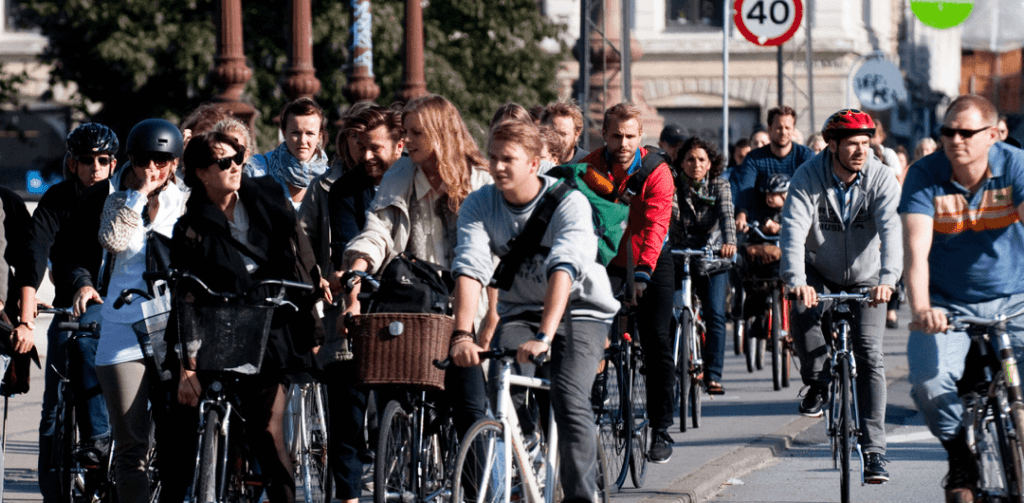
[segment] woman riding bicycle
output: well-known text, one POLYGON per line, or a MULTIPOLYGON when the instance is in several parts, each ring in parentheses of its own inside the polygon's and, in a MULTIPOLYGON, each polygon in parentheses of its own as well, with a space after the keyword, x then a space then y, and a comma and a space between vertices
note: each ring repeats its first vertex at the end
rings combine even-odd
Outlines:
POLYGON ((115 468, 119 501, 127 503, 148 503, 150 486, 145 459, 150 443, 151 419, 147 403, 151 385, 133 324, 143 319, 141 303, 129 304, 116 310, 114 302, 124 289, 146 289, 142 274, 147 268, 147 259, 163 246, 161 238, 170 238, 175 223, 183 212, 187 196, 176 186, 174 173, 182 154, 183 139, 175 125, 161 119, 147 119, 132 128, 127 140, 127 152, 132 166, 120 174, 126 190, 113 193, 106 200, 101 218, 99 241, 105 250, 103 273, 109 275, 107 295, 103 303, 101 336, 96 353, 97 374, 106 401, 115 444, 115 468))
MULTIPOLYGON (((672 248, 701 248, 712 245, 722 258, 730 258, 736 253, 736 241, 732 199, 729 182, 721 177, 724 167, 724 159, 713 144, 695 136, 682 145, 678 159, 675 163, 678 210, 674 212, 669 234, 672 248)), ((724 389, 720 383, 724 363, 726 310, 726 297, 729 281, 727 270, 708 271, 698 262, 694 268, 693 286, 702 303, 707 324, 706 341, 702 351, 706 371, 704 375, 706 388, 709 394, 724 394, 724 389)), ((676 267, 677 274, 681 275, 684 267, 676 267)))
MULTIPOLYGON (((294 211, 281 196, 280 186, 271 178, 252 179, 241 175, 245 149, 231 136, 219 131, 192 137, 184 156, 185 182, 193 191, 187 209, 175 229, 171 253, 171 268, 193 274, 216 292, 247 293, 252 304, 274 293, 259 288, 249 291, 262 280, 273 279, 319 284, 319 272, 308 241, 298 228, 294 211)), ((274 311, 270 333, 259 374, 245 380, 240 413, 245 419, 247 441, 259 464, 270 502, 294 502, 295 486, 291 461, 284 445, 282 421, 286 402, 285 389, 286 375, 306 370, 313 366, 311 350, 322 342, 323 331, 312 308, 314 297, 289 298, 299 309, 279 308, 274 311)), ((177 399, 180 403, 195 407, 200 398, 202 386, 195 373, 175 362, 171 367, 179 371, 177 399)), ((193 408, 191 418, 182 417, 181 433, 192 432, 198 415, 193 408)), ((178 439, 178 453, 184 462, 195 442, 178 439)), ((177 330, 172 322, 167 331, 168 347, 176 343, 177 330)), ((185 280, 176 295, 190 293, 201 297, 202 293, 190 289, 185 280)), ((173 352, 168 352, 169 359, 177 358, 173 352)))
MULTIPOLYGON (((485 167, 485 161, 454 105, 441 96, 431 95, 411 101, 403 111, 403 120, 409 157, 402 157, 385 173, 373 202, 367 213, 364 230, 349 242, 343 256, 343 270, 381 271, 392 259, 404 252, 448 270, 455 256, 457 214, 462 203, 471 192, 493 182, 485 167)), ((450 367, 446 374, 445 392, 457 412, 454 416, 456 430, 463 435, 475 421, 484 417, 486 409, 483 376, 479 367, 468 368, 450 367)), ((489 303, 482 301, 477 312, 475 326, 482 337, 489 339, 497 320, 488 316, 489 322, 480 321, 489 303)), ((360 289, 357 284, 346 300, 346 313, 360 314, 360 305, 357 295, 360 289)))

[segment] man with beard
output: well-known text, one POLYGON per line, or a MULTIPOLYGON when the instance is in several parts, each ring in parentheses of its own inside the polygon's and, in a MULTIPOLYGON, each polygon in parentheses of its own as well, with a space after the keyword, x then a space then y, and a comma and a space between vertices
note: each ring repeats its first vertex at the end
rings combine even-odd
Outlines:
POLYGON ((591 169, 602 177, 599 181, 607 188, 591 186, 599 194, 615 197, 629 205, 628 224, 617 254, 607 268, 613 291, 621 289, 631 268, 636 285, 637 307, 636 317, 648 372, 647 402, 653 436, 649 453, 652 463, 667 463, 671 457, 673 442, 667 430, 673 423, 673 387, 675 379, 670 321, 674 288, 674 268, 671 254, 664 252, 672 210, 672 202, 675 186, 669 166, 662 161, 654 168, 634 194, 628 188, 630 178, 643 169, 643 158, 650 154, 640 146, 643 130, 640 111, 634 104, 622 103, 609 108, 604 115, 602 132, 606 145, 582 159, 591 169), (633 263, 627 263, 627 255, 631 249, 633 263))
POLYGON ((761 220, 763 214, 769 211, 762 198, 757 196, 773 174, 782 173, 792 176, 799 166, 815 155, 809 147, 792 142, 792 136, 795 129, 796 113, 790 106, 783 106, 769 110, 768 117, 770 142, 765 146, 751 150, 735 174, 736 188, 736 227, 741 232, 746 232, 748 221, 761 220))
POLYGON ((875 133, 875 124, 870 116, 858 110, 841 110, 827 120, 822 133, 828 144, 827 149, 799 167, 793 177, 783 211, 780 245, 782 249, 781 276, 797 297, 791 316, 791 330, 804 384, 810 387, 798 408, 801 414, 811 417, 821 416, 830 377, 826 364, 828 357, 827 343, 820 326, 824 306, 818 302, 817 293, 854 292, 869 287, 871 299, 867 305, 855 304, 850 306, 853 318, 851 339, 858 369, 856 380, 858 407, 860 413, 860 444, 865 448, 864 478, 867 483, 880 484, 890 480, 884 468, 886 445, 884 425, 886 398, 886 385, 882 354, 886 305, 902 272, 902 234, 897 208, 900 198, 900 186, 888 168, 871 154, 870 139, 875 133))
MULTIPOLYGON (((355 137, 355 147, 351 153, 358 164, 339 179, 332 187, 328 195, 331 235, 331 259, 336 272, 331 276, 332 290, 337 291, 341 289, 342 255, 349 241, 362 231, 366 220, 365 213, 374 197, 385 171, 401 157, 404 145, 401 112, 377 105, 373 105, 347 118, 342 138, 355 137)), ((367 394, 355 386, 358 373, 358 361, 344 360, 326 364, 324 369, 331 377, 331 385, 327 387, 331 437, 330 464, 337 480, 336 497, 344 501, 354 503, 361 496, 362 462, 359 455, 367 447, 364 439, 364 421, 367 405, 367 394)))
POLYGON ((556 102, 548 105, 541 116, 541 124, 551 127, 561 137, 563 145, 562 151, 563 155, 560 160, 560 164, 571 164, 583 162, 583 158, 588 155, 587 151, 580 148, 576 145, 583 130, 583 118, 581 110, 572 102, 556 102))

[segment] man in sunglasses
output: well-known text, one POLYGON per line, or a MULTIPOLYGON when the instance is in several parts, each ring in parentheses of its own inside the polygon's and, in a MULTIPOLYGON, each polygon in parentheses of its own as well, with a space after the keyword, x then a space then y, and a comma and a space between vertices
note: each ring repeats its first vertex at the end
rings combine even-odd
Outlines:
MULTIPOLYGON (((117 163, 115 157, 119 144, 116 134, 106 126, 96 123, 87 123, 76 128, 67 136, 64 169, 64 180, 48 189, 41 199, 33 215, 29 249, 33 266, 28 271, 22 289, 21 317, 13 338, 14 349, 19 352, 29 351, 34 343, 36 293, 42 281, 49 261, 57 267, 65 266, 80 249, 75 242, 64 239, 71 228, 69 222, 83 193, 89 188, 109 178, 117 163)), ((76 353, 82 360, 80 368, 82 374, 71 377, 72 382, 83 386, 74 396, 86 398, 76 407, 85 412, 78 418, 83 440, 93 447, 85 450, 83 462, 98 464, 109 447, 110 432, 106 407, 95 376, 94 362, 96 339, 80 339, 76 353)), ((53 365, 63 366, 64 360, 55 350, 67 334, 57 329, 59 322, 67 321, 67 315, 56 315, 47 333, 48 345, 42 413, 40 425, 39 485, 45 502, 58 501, 60 484, 53 470, 56 461, 51 458, 58 377, 53 365)), ((58 280, 54 275, 55 296, 52 302, 55 307, 71 307, 75 288, 70 282, 58 280)))
MULTIPOLYGON (((948 329, 946 312, 989 318, 999 314, 1009 315, 1024 307, 1024 244, 1024 229, 1019 218, 1024 209, 1024 152, 999 141, 997 109, 986 99, 975 95, 963 95, 950 104, 941 129, 943 149, 918 161, 908 171, 899 208, 904 223, 906 278, 913 323, 908 343, 909 378, 912 396, 932 433, 940 440, 948 455, 949 471, 945 480, 946 501, 975 501, 978 476, 961 424, 963 409, 956 385, 963 374, 970 340, 966 333, 948 329)), ((1018 355, 1024 347, 1024 318, 1014 318, 1007 323, 1012 345, 1018 355)))

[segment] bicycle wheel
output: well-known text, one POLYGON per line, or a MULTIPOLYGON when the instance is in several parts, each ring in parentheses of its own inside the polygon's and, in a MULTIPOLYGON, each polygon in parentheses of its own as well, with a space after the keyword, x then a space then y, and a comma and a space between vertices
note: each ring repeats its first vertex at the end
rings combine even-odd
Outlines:
POLYGON ((305 499, 306 503, 330 503, 332 477, 328 465, 328 444, 326 394, 322 387, 316 383, 312 383, 301 394, 303 402, 302 407, 303 415, 301 425, 303 431, 300 437, 305 445, 301 446, 301 463, 302 479, 305 499))
POLYGON ((744 341, 744 350, 747 369, 749 373, 753 373, 756 368, 756 364, 755 360, 756 356, 756 349, 758 338, 753 336, 753 331, 752 329, 755 323, 759 323, 758 318, 752 318, 746 322, 746 335, 744 341))
POLYGON ((781 343, 783 352, 782 359, 782 363, 781 382, 783 387, 788 388, 790 385, 791 377, 792 353, 791 341, 785 340, 781 343))
POLYGON ((675 336, 679 341, 679 349, 678 362, 676 370, 678 386, 679 422, 681 432, 686 432, 689 415, 689 398, 690 390, 695 385, 692 381, 690 351, 689 344, 691 331, 693 326, 690 312, 683 309, 675 336))
POLYGON ((783 353, 781 336, 782 320, 780 291, 773 287, 771 297, 771 317, 770 321, 771 327, 770 333, 772 362, 772 372, 773 386, 775 391, 779 391, 782 387, 783 359, 783 353))
POLYGON ((763 370, 764 366, 765 354, 768 340, 765 338, 759 338, 756 342, 756 349, 755 366, 757 370, 763 370))
POLYGON ((997 378, 994 397, 990 397, 992 415, 995 419, 1000 449, 1001 467, 1006 483, 1006 490, 1010 501, 1017 502, 1024 501, 1024 453, 1021 440, 1022 432, 1021 426, 1024 413, 1019 407, 1015 408, 1008 403, 1008 396, 1005 375, 1001 372, 997 378))
POLYGON ((742 317, 733 318, 733 327, 734 351, 735 356, 743 354, 745 341, 745 325, 742 317))
MULTIPOLYGON (((59 407, 55 420, 52 457, 55 463, 54 468, 59 476, 60 492, 61 501, 68 503, 75 503, 76 493, 80 496, 84 489, 84 479, 80 479, 81 472, 74 458, 74 449, 77 439, 77 428, 73 405, 71 401, 67 401, 59 407)), ((67 386, 62 386, 62 393, 67 393, 67 386)))
POLYGON ((217 502, 217 483, 220 436, 220 428, 221 424, 219 410, 215 408, 209 408, 206 413, 201 446, 200 459, 198 468, 199 472, 198 483, 196 489, 196 502, 201 503, 217 502))
POLYGON ((631 396, 630 402, 632 410, 631 419, 632 436, 630 457, 631 477, 634 487, 641 489, 646 479, 647 467, 647 454, 649 431, 649 422, 646 399, 646 370, 641 349, 635 349, 633 355, 631 396))
POLYGON ((414 500, 416 496, 416 488, 412 487, 412 455, 413 417, 396 401, 389 401, 381 417, 377 451, 375 459, 374 488, 375 503, 394 503, 414 500))
MULTIPOLYGON (((701 397, 703 385, 698 371, 702 373, 703 369, 694 369, 691 373, 691 385, 688 398, 690 402, 692 421, 693 428, 699 428, 701 420, 701 397)), ((692 339, 693 343, 692 356, 694 358, 702 353, 702 349, 703 333, 696 332, 692 339)))
POLYGON ((598 449, 598 462, 597 479, 598 496, 597 501, 600 503, 610 503, 611 499, 611 482, 609 476, 609 472, 610 468, 608 462, 604 449, 598 449))
POLYGON ((452 502, 500 503, 504 501, 507 492, 511 499, 526 499, 518 474, 521 469, 515 455, 508 454, 504 439, 503 425, 497 421, 485 419, 474 424, 466 434, 460 448, 456 459, 453 479, 452 502), (511 470, 511 488, 506 486, 506 470, 511 470), (510 456, 512 466, 506 466, 506 455, 510 456))
POLYGON ((599 439, 600 445, 605 454, 609 466, 607 475, 610 481, 610 488, 614 491, 620 490, 625 481, 628 465, 630 436, 625 434, 625 421, 622 395, 619 358, 620 353, 617 347, 613 347, 606 350, 605 368, 601 378, 604 382, 604 389, 600 391, 599 402, 597 406, 597 419, 599 430, 599 439))
POLYGON ((850 487, 851 483, 850 460, 854 446, 855 439, 853 434, 855 427, 852 416, 852 395, 850 369, 850 361, 846 358, 842 358, 838 361, 839 371, 839 395, 837 399, 841 400, 839 410, 838 424, 839 432, 839 451, 841 478, 841 502, 846 503, 850 502, 850 487))

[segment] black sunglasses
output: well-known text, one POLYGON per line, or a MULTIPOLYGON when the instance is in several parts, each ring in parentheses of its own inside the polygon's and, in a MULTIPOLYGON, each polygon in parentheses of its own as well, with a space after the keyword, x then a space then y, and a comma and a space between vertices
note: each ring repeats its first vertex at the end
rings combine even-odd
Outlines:
POLYGON ((89 155, 76 155, 74 157, 77 162, 88 165, 93 165, 95 161, 102 166, 106 166, 110 165, 112 159, 110 155, 99 155, 95 156, 89 155))
POLYGON ((976 130, 960 129, 950 128, 943 125, 940 129, 940 134, 945 137, 952 138, 958 134, 964 139, 968 139, 981 132, 994 127, 995 126, 986 126, 976 130))
POLYGON ((166 167, 176 158, 172 155, 167 153, 142 153, 138 154, 132 154, 130 157, 133 165, 143 168, 147 168, 151 161, 159 170, 166 167))
POLYGON ((222 171, 230 169, 232 164, 243 165, 245 157, 245 150, 241 149, 236 154, 232 156, 214 160, 213 163, 222 171))

